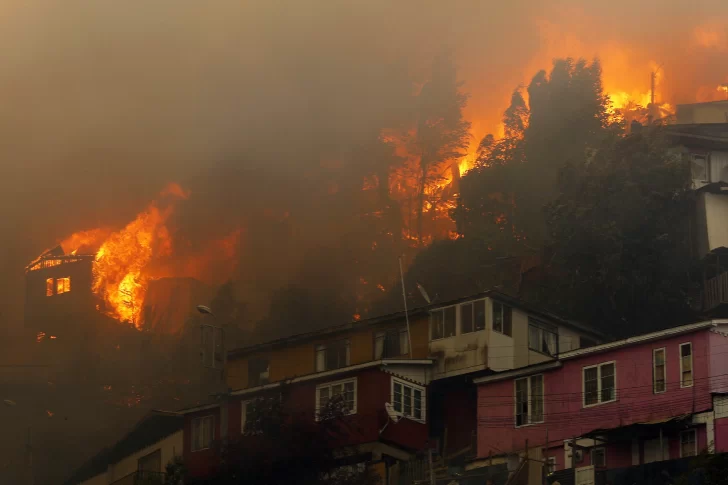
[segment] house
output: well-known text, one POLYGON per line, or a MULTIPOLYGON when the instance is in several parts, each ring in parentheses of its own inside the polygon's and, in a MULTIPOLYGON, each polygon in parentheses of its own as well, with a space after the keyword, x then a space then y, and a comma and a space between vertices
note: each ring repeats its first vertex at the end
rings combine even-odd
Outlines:
POLYGON ((561 319, 494 290, 413 310, 345 324, 228 352, 226 371, 229 393, 219 402, 183 410, 185 417, 184 459, 191 478, 200 479, 210 475, 218 463, 213 442, 237 439, 244 431, 251 403, 260 398, 273 395, 285 384, 292 400, 312 421, 331 396, 342 396, 354 429, 341 443, 342 447, 354 448, 359 461, 373 466, 388 484, 394 474, 408 473, 403 463, 411 462, 426 449, 434 447, 440 457, 455 454, 462 457, 474 454, 474 432, 476 428, 477 398, 472 377, 555 360, 560 350, 580 349, 604 341, 604 336, 588 327, 561 319))
POLYGON ((64 485, 135 485, 139 483, 150 484, 164 483, 166 465, 182 455, 184 417, 176 413, 160 411, 152 411, 135 425, 133 429, 111 447, 103 450, 74 472, 64 485))
POLYGON ((728 346, 728 320, 711 320, 561 353, 558 359, 474 379, 478 397, 478 427, 477 460, 471 467, 481 467, 519 457, 521 466, 512 468, 526 477, 529 484, 542 484, 545 472, 561 472, 565 470, 577 476, 577 483, 594 481, 594 471, 606 474, 609 484, 644 483, 635 467, 662 461, 693 457, 702 451, 728 451, 728 346))

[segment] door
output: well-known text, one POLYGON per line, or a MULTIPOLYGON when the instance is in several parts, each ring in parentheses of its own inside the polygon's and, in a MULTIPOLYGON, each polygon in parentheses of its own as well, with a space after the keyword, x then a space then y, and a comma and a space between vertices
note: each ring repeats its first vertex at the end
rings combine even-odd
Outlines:
POLYGON ((653 439, 644 441, 644 464, 661 461, 669 459, 669 451, 668 440, 663 437, 662 442, 662 450, 660 450, 660 438, 653 439))

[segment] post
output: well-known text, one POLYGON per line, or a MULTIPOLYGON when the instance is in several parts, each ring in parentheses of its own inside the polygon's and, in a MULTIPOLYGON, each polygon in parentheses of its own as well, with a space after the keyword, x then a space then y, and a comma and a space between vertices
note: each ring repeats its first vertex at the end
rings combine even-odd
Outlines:
POLYGON ((28 429, 27 443, 26 448, 27 464, 28 470, 27 469, 28 477, 27 475, 28 485, 34 485, 33 466, 33 458, 32 435, 32 427, 29 426, 28 429))
POLYGON ((406 321, 407 332, 408 342, 409 354, 410 360, 412 357, 412 348, 411 337, 407 306, 406 293, 403 274, 402 263, 402 259, 403 258, 399 257, 399 266, 403 296, 405 317, 406 321))
POLYGON ((429 471, 429 475, 430 485, 436 485, 433 467, 432 451, 432 447, 428 447, 428 455, 429 471))
POLYGON ((659 434, 659 441, 660 451, 661 461, 664 461, 663 441, 663 431, 662 427, 660 427, 659 434))

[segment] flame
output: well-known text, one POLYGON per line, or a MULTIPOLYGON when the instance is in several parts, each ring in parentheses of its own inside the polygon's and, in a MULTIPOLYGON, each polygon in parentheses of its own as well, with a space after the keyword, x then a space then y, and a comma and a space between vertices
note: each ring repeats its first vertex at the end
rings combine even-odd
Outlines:
POLYGON ((86 252, 95 253, 111 232, 107 229, 97 228, 89 230, 76 232, 64 240, 60 242, 60 245, 66 254, 74 255, 80 252, 82 255, 86 252))

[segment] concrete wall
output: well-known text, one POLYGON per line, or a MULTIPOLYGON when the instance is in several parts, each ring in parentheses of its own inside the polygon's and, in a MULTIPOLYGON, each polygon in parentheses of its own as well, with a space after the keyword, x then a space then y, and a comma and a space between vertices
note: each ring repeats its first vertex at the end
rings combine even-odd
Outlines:
MULTIPOLYGON (((516 428, 514 416, 514 379, 487 384, 481 384, 478 389, 478 457, 487 457, 489 453, 497 454, 524 449, 527 439, 531 447, 547 441, 571 439, 597 429, 611 429, 635 423, 677 416, 684 413, 698 413, 712 408, 709 380, 709 331, 705 330, 690 334, 589 355, 564 362, 562 368, 544 373, 545 416, 543 423, 516 428), (617 401, 587 407, 583 406, 582 372, 584 367, 615 360, 617 401), (652 349, 666 347, 667 392, 653 394, 652 349), (681 389, 679 381, 679 344, 692 341, 694 386, 681 389)), ((726 372, 713 370, 722 374, 726 372)))

